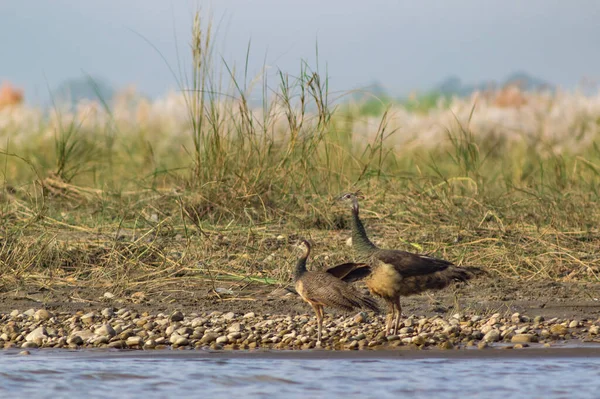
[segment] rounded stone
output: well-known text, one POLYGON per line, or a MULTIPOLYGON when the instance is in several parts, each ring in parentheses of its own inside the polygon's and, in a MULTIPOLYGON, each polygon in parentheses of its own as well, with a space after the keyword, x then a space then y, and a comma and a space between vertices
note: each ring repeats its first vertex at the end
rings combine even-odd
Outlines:
POLYGON ((34 342, 39 343, 42 339, 47 338, 47 334, 45 328, 46 327, 41 326, 32 331, 25 337, 25 341, 30 342, 34 342))
POLYGON ((439 348, 443 350, 447 350, 454 349, 454 346, 452 342, 450 341, 442 341, 438 346, 439 348))
POLYGON ((110 342, 107 346, 110 348, 117 349, 121 349, 125 347, 125 342, 121 340, 115 340, 117 341, 110 342))
POLYGON ((227 330, 229 333, 240 332, 245 328, 240 324, 242 323, 235 322, 237 323, 233 323, 227 330))
POLYGON ((354 322, 358 324, 364 323, 367 321, 368 317, 367 313, 365 312, 359 312, 354 318, 354 322))
POLYGON ((483 340, 486 342, 496 342, 500 340, 500 333, 498 330, 494 329, 493 329, 484 335, 483 340))
POLYGON ((579 322, 576 320, 574 320, 569 323, 569 328, 575 328, 579 326, 579 322))
POLYGON ((176 346, 184 346, 189 345, 189 341, 187 338, 179 336, 177 340, 174 342, 172 343, 176 346))
POLYGON ((550 327, 550 333, 554 335, 564 335, 568 333, 568 328, 563 325, 559 324, 555 324, 550 327))
POLYGON ((95 330, 95 334, 103 336, 112 337, 116 335, 116 332, 114 328, 109 324, 103 324, 95 330))
POLYGON ((219 336, 217 334, 211 333, 205 333, 202 338, 201 341, 203 344, 209 344, 216 340, 219 336))
POLYGON ((535 342, 537 341, 537 337, 535 335, 531 334, 516 334, 511 338, 511 342, 514 343, 526 343, 535 342))
POLYGON ((150 339, 145 342, 143 348, 148 349, 154 349, 156 346, 156 342, 154 340, 150 339))
POLYGON ((182 321, 184 320, 184 316, 182 312, 180 311, 174 311, 176 312, 172 313, 169 319, 170 321, 175 322, 182 321))
POLYGON ((53 316, 52 315, 48 310, 44 309, 40 309, 36 311, 34 315, 34 319, 37 321, 44 321, 49 319, 53 316))
POLYGON ((82 345, 84 341, 83 340, 79 335, 73 335, 67 339, 67 344, 80 345, 82 345))
POLYGON ((227 336, 221 336, 217 338, 216 341, 217 344, 224 344, 228 343, 229 340, 227 336))
POLYGON ((86 314, 85 313, 82 317, 81 315, 81 321, 86 324, 92 324, 94 321, 96 317, 96 316, 95 312, 90 312, 86 314))
POLYGON ((229 312, 225 314, 221 317, 225 320, 231 320, 235 318, 235 313, 233 312, 229 312))
POLYGON ((139 346, 143 344, 143 340, 141 337, 137 336, 130 336, 126 341, 126 345, 130 347, 137 346, 139 346))

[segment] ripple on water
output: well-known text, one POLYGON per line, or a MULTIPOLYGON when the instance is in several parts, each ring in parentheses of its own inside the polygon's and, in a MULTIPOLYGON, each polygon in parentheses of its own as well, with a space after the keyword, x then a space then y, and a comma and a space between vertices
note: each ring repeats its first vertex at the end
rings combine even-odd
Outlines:
POLYGON ((153 378, 154 377, 135 374, 126 373, 106 372, 95 372, 91 373, 83 373, 79 375, 79 378, 83 379, 98 380, 102 381, 125 380, 144 380, 153 378))

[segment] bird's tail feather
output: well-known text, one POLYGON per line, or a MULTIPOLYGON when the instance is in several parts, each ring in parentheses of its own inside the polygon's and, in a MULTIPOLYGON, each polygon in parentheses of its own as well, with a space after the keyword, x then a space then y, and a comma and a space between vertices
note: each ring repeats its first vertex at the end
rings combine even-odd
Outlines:
POLYGON ((378 302, 372 297, 365 295, 361 298, 361 306, 362 308, 366 308, 371 310, 378 314, 382 312, 381 311, 378 302))

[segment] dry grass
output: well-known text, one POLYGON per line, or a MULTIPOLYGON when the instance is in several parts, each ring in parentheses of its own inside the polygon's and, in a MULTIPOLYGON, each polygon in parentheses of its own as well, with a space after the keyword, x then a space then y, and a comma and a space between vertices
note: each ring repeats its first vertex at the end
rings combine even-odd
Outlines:
POLYGON ((114 291, 168 292, 181 289, 192 281, 211 284, 220 279, 270 283, 287 282, 294 257, 289 243, 301 235, 316 241, 316 264, 347 260, 347 210, 330 204, 335 193, 357 186, 367 195, 363 215, 374 238, 387 246, 439 255, 462 264, 481 265, 506 277, 526 279, 597 280, 600 270, 598 219, 600 97, 592 98, 573 93, 539 94, 519 93, 519 107, 500 104, 495 96, 453 100, 451 104, 419 114, 394 107, 378 118, 361 117, 350 108, 338 109, 328 90, 326 77, 304 63, 296 76, 281 72, 273 83, 266 74, 240 80, 235 68, 225 65, 216 70, 209 35, 198 19, 194 29, 194 63, 190 79, 180 78, 181 93, 151 102, 127 91, 112 104, 82 103, 73 111, 55 109, 47 118, 35 108, 19 107, 0 111, 0 140, 5 143, 0 158, 3 182, 0 198, 0 286, 3 291, 29 285, 50 288, 62 285, 108 288, 114 291), (250 99, 262 84, 263 105, 252 105, 250 99))

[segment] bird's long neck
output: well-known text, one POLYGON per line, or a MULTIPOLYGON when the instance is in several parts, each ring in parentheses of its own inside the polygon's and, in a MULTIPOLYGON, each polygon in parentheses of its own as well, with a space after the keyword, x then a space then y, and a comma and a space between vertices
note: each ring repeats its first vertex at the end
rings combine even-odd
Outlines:
POLYGON ((352 210, 353 229, 352 230, 352 244, 359 253, 365 254, 369 254, 378 248, 370 241, 368 237, 365 229, 359 216, 359 209, 358 204, 354 204, 352 210))
POLYGON ((307 270, 306 266, 308 257, 310 252, 310 248, 308 247, 307 247, 303 255, 298 259, 294 275, 294 281, 297 281, 303 274, 307 272, 307 270))

